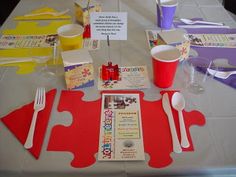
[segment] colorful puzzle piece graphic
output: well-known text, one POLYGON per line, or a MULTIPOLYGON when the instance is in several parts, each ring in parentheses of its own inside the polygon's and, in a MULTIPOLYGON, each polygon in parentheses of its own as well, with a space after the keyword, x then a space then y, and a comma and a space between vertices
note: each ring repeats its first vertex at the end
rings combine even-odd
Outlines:
MULTIPOLYGON (((0 119, 5 125, 20 142, 23 146, 25 142, 27 137, 31 122, 33 114, 33 108, 34 102, 32 102, 28 104, 21 107, 21 108, 17 109, 4 117, 0 119)), ((27 150, 37 159, 39 158, 45 135, 51 111, 56 93, 56 89, 55 89, 46 93, 46 105, 44 109, 38 113, 38 118, 36 124, 34 138, 33 143, 33 147, 27 150)))
MULTIPOLYGON (((62 91, 58 107, 58 112, 66 111, 70 112, 73 118, 73 121, 71 125, 67 127, 63 125, 57 125, 53 127, 47 150, 50 151, 68 151, 74 154, 74 158, 70 165, 77 168, 88 167, 96 162, 95 155, 98 151, 100 123, 101 99, 87 102, 82 100, 83 93, 79 91, 62 91)), ((106 93, 136 93, 140 94, 140 99, 142 119, 144 143, 145 152, 149 154, 150 158, 148 165, 154 168, 160 168, 168 166, 172 163, 172 158, 169 156, 172 151, 172 142, 167 118, 163 110, 161 100, 153 101, 147 101, 143 99, 144 95, 143 92, 137 91, 122 91, 117 92, 113 91, 114 92, 103 92, 106 93)), ((187 131, 187 135, 190 141, 191 146, 183 151, 194 151, 189 128, 192 125, 205 125, 205 118, 199 111, 186 112, 184 111, 183 113, 187 131)), ((177 110, 172 110, 174 117, 179 137, 180 135, 177 110)), ((167 91, 168 92, 170 99, 174 91, 167 91)))

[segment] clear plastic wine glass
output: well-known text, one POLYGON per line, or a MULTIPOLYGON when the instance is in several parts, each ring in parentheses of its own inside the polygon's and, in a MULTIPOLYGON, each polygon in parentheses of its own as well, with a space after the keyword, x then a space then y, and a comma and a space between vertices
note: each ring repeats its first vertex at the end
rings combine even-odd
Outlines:
POLYGON ((185 85, 188 91, 194 94, 200 94, 204 92, 206 88, 206 83, 209 77, 212 77, 208 74, 207 69, 208 68, 214 68, 215 70, 215 67, 210 59, 203 57, 195 56, 197 57, 190 57, 182 62, 182 66, 184 74, 185 81, 185 85))

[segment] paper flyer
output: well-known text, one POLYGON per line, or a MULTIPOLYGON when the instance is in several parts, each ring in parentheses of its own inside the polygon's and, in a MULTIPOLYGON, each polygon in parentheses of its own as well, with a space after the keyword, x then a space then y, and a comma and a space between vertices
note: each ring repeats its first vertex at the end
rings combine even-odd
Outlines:
MULTIPOLYGON (((111 90, 130 89, 141 89, 150 88, 150 81, 148 76, 147 67, 145 66, 132 66, 130 67, 119 67, 119 80, 111 80, 103 81, 100 76, 99 78, 98 76, 98 90, 111 90)), ((99 68, 99 75, 101 76, 101 68, 99 68)))
POLYGON ((56 34, 52 34, 48 35, 2 35, 0 39, 0 48, 4 49, 23 48, 40 48, 53 47, 54 43, 58 40, 58 35, 56 34))
POLYGON ((190 41, 191 46, 206 47, 217 47, 232 48, 236 48, 236 34, 186 34, 186 38, 190 41))
POLYGON ((145 160, 142 129, 140 103, 139 94, 102 94, 101 122, 100 128, 99 145, 98 160, 103 161, 128 161, 135 160, 133 161, 141 160, 145 160))

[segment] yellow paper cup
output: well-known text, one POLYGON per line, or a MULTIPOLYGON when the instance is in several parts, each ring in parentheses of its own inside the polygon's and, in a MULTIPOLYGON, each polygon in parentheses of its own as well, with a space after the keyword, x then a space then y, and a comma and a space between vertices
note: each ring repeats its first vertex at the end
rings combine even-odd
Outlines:
POLYGON ((70 50, 78 49, 83 48, 83 35, 84 29, 81 25, 75 24, 67 24, 69 25, 65 25, 58 28, 57 31, 59 38, 60 44, 63 51, 70 50))

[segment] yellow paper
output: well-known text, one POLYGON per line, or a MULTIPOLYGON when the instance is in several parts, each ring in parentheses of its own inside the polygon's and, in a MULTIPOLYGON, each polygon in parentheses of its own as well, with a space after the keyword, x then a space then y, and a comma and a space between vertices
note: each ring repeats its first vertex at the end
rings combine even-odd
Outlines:
MULTIPOLYGON (((18 22, 17 27, 14 29, 7 29, 2 32, 5 35, 27 35, 52 34, 56 34, 57 32, 57 28, 58 28, 63 25, 71 23, 71 21, 69 20, 62 20, 60 21, 54 21, 49 23, 45 25, 40 26, 38 22, 24 21, 18 22)), ((52 48, 18 48, 14 49, 10 49, 0 50, 0 60, 6 58, 10 57, 15 58, 38 56, 52 56, 52 48)), ((22 63, 16 63, 1 65, 0 66, 17 66, 18 68, 17 74, 27 74, 33 72, 34 72, 34 68, 38 65, 41 65, 34 62, 26 62, 22 63)), ((48 62, 51 63, 51 61, 48 62)))
MULTIPOLYGON (((69 15, 64 14, 64 15, 57 16, 49 15, 45 15, 29 16, 18 16, 13 19, 15 20, 46 20, 61 19, 69 19, 72 17, 69 15)), ((49 12, 59 12, 55 10, 55 9, 47 7, 42 7, 44 8, 41 8, 34 10, 30 13, 28 14, 35 14, 49 12)))

